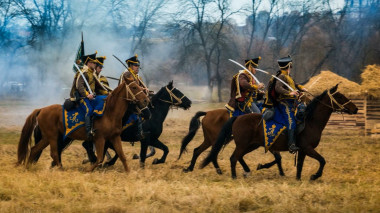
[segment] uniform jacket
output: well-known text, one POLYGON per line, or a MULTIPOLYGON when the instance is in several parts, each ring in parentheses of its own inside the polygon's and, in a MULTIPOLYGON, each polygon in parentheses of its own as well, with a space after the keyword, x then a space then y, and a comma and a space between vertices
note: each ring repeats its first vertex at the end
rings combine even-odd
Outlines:
MULTIPOLYGON (((297 97, 289 95, 291 91, 288 87, 278 80, 276 81, 275 90, 278 95, 278 96, 277 100, 280 101, 284 99, 296 99, 297 97)), ((303 86, 295 83, 293 79, 292 79, 290 75, 288 75, 287 71, 282 70, 280 75, 277 77, 287 83, 289 86, 295 90, 302 90, 303 88, 303 86)))
POLYGON ((245 70, 241 70, 238 74, 234 75, 232 80, 231 83, 231 88, 230 99, 227 105, 226 106, 229 110, 234 111, 236 104, 237 101, 240 102, 246 101, 247 98, 250 93, 253 93, 254 98, 256 98, 257 94, 258 87, 253 77, 245 70))

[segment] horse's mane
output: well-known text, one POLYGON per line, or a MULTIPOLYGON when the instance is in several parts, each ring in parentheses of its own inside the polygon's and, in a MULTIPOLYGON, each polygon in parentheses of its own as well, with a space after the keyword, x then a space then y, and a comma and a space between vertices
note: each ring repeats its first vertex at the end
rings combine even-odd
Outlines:
POLYGON ((123 90, 126 85, 126 83, 124 82, 117 87, 107 96, 106 100, 107 106, 113 106, 115 105, 121 91, 123 91, 123 90))
POLYGON ((327 94, 327 90, 326 89, 323 93, 316 97, 312 99, 312 101, 307 105, 306 112, 306 120, 309 120, 313 118, 313 113, 315 109, 319 102, 321 102, 322 98, 327 94))
POLYGON ((166 89, 165 90, 165 86, 163 87, 155 94, 153 96, 151 99, 152 103, 156 102, 158 99, 166 89))

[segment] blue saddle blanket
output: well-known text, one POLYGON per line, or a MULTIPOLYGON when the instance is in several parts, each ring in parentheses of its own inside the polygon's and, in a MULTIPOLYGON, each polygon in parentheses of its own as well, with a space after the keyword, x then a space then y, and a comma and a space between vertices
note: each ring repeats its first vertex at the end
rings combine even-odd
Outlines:
POLYGON ((123 120, 122 131, 123 131, 134 124, 139 118, 137 114, 132 114, 127 118, 123 118, 123 120))
MULTIPOLYGON (((63 112, 63 118, 64 134, 63 139, 64 139, 74 131, 83 126, 84 126, 85 122, 85 116, 86 112, 83 110, 82 106, 79 106, 74 109, 69 111, 66 111, 62 106, 63 112)), ((93 115, 99 117, 103 115, 105 108, 106 104, 105 100, 107 96, 103 95, 99 95, 95 97, 94 101, 92 101, 92 104, 94 108, 93 115)), ((80 105, 84 104, 81 100, 80 105)))
POLYGON ((275 143, 277 139, 280 135, 286 128, 286 123, 287 115, 282 114, 280 110, 276 107, 275 106, 275 111, 274 115, 272 119, 265 121, 263 118, 263 127, 265 142, 265 152, 267 152, 271 146, 275 143))

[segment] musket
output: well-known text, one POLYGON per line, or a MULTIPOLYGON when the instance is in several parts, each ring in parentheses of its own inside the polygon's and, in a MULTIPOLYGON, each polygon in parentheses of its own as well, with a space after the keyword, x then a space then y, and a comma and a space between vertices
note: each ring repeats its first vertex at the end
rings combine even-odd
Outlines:
POLYGON ((120 80, 118 78, 107 76, 104 77, 114 80, 120 80))
POLYGON ((74 65, 75 66, 82 77, 91 95, 92 94, 93 96, 93 93, 84 75, 75 62, 74 65))
MULTIPOLYGON (((288 87, 291 91, 294 91, 294 89, 289 85, 285 82, 276 76, 269 73, 269 72, 256 68, 255 68, 256 70, 264 73, 268 75, 270 75, 278 80, 288 87)), ((238 65, 244 68, 242 65, 235 61, 231 59, 228 59, 233 62, 238 65)), ((250 73, 252 76, 254 75, 250 73)), ((246 68, 245 70, 247 70, 246 68)))

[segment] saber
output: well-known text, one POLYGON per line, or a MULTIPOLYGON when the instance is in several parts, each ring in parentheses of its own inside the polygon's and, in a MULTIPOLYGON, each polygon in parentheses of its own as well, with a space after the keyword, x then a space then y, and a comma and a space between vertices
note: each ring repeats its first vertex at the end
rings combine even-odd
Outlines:
POLYGON ((231 59, 229 59, 230 61, 236 64, 241 67, 245 70, 248 71, 248 72, 255 80, 259 85, 260 83, 260 81, 246 68, 242 65, 235 61, 231 59))
POLYGON ((296 91, 291 87, 289 86, 291 85, 289 85, 285 82, 276 76, 269 73, 269 72, 259 69, 256 68, 256 70, 257 70, 266 74, 270 75, 278 80, 288 87, 291 91, 296 91))
POLYGON ((93 93, 84 75, 75 62, 74 65, 77 69, 84 80, 85 83, 91 95, 92 94, 93 96, 93 93))
MULTIPOLYGON (((291 91, 294 91, 294 89, 292 88, 285 82, 276 76, 269 73, 269 72, 256 68, 255 69, 268 75, 270 75, 278 80, 288 87, 291 91)), ((236 64, 244 68, 242 65, 235 61, 231 59, 229 59, 230 61, 235 63, 236 64)), ((251 73, 250 74, 253 76, 251 73)), ((245 70, 247 70, 246 68, 245 70)))

